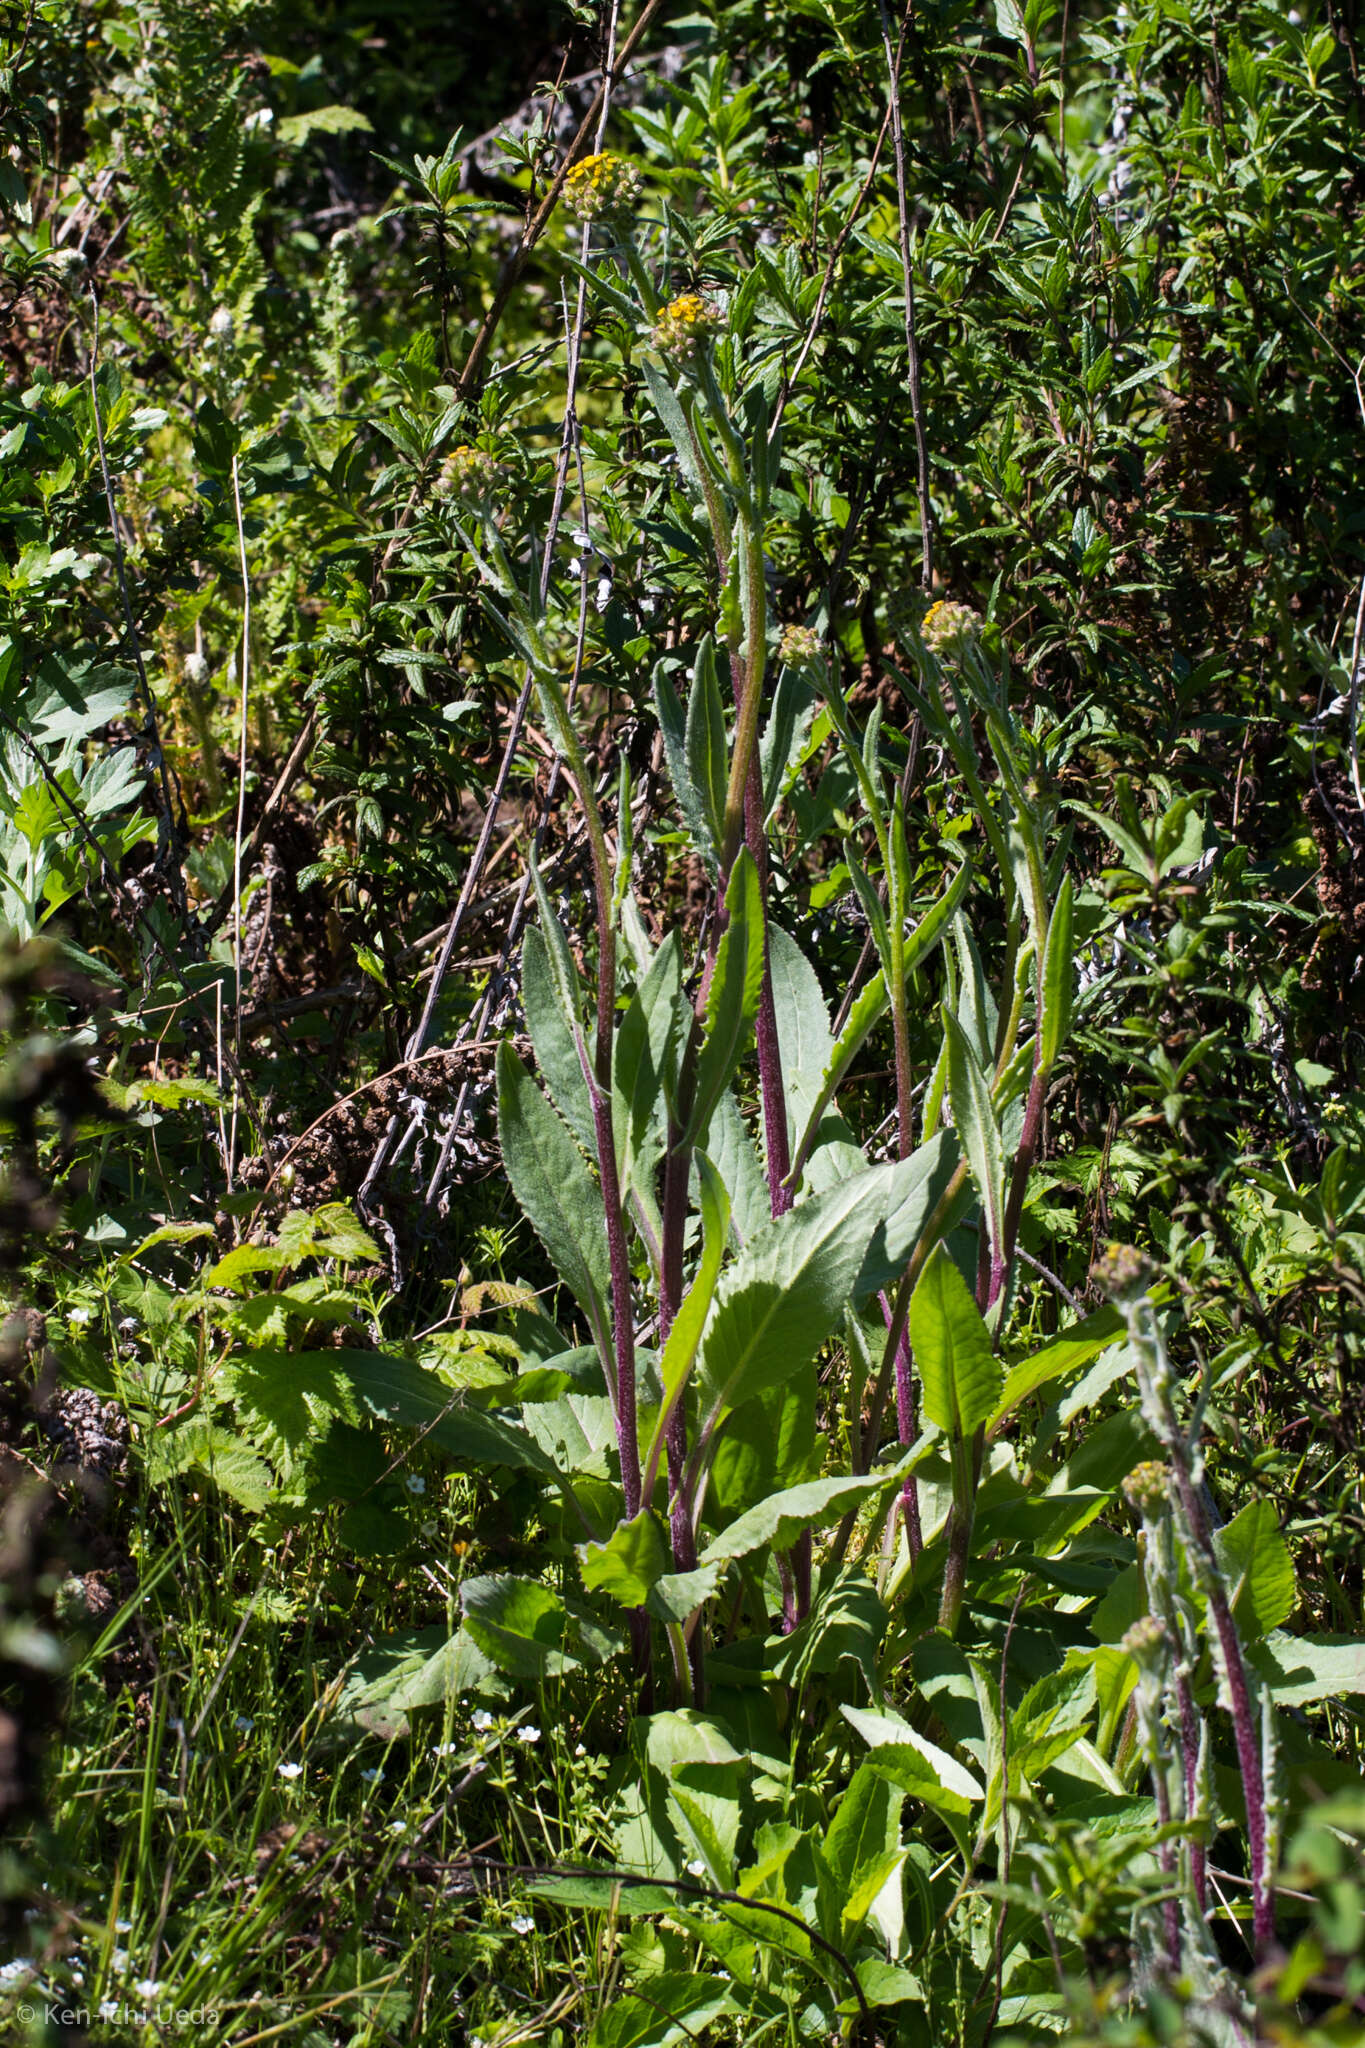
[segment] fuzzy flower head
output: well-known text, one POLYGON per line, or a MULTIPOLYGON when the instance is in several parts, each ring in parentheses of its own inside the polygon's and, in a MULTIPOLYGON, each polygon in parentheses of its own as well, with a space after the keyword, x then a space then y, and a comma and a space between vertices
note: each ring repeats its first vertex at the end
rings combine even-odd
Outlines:
POLYGON ((950 600, 940 600, 931 607, 921 624, 920 631, 925 645, 936 655, 961 654, 978 642, 983 621, 972 607, 950 600))
POLYGON ((1092 1268, 1092 1277, 1100 1288, 1116 1303, 1136 1301, 1148 1291, 1155 1274, 1155 1267, 1135 1248, 1114 1243, 1109 1245, 1092 1268))
POLYGON ((1168 1470, 1160 1460, 1142 1460, 1122 1482, 1122 1490, 1129 1504, 1146 1520, 1155 1520, 1170 1499, 1171 1482, 1168 1470))
POLYGON ((233 341, 235 333, 235 323, 233 314, 229 307, 220 304, 211 314, 208 324, 208 333, 211 341, 219 345, 228 345, 233 341))
POLYGON ((723 316, 697 293, 683 293, 665 306, 650 333, 650 342, 654 349, 671 363, 687 365, 695 361, 712 338, 723 327, 723 316))
POLYGON ((639 169, 609 151, 586 156, 569 171, 565 184, 565 198, 570 208, 583 223, 621 221, 636 212, 641 195, 642 183, 639 169))
POLYGON ((779 641, 778 655, 781 662, 791 667, 807 667, 818 661, 822 653, 822 643, 818 635, 812 628, 795 624, 790 624, 783 628, 779 641))
POLYGON ((485 504, 493 496, 499 476, 499 466, 493 456, 483 450, 461 444, 447 456, 440 472, 438 487, 441 494, 452 496, 469 505, 485 504))
POLYGON ((1168 1646, 1168 1638, 1165 1626, 1158 1617, 1148 1614, 1133 1624, 1122 1638, 1120 1647, 1145 1669, 1160 1668, 1168 1646))

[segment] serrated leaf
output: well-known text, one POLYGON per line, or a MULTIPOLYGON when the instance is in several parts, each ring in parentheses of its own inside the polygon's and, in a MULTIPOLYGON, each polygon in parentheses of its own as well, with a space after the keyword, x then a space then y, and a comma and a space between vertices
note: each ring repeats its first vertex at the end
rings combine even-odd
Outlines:
POLYGON ((603 1544, 589 1542, 578 1549, 583 1583, 591 1591, 601 1592, 628 1609, 643 1605, 656 1582, 666 1573, 670 1561, 668 1545, 656 1516, 645 1508, 630 1521, 620 1523, 603 1544))
POLYGON ((1280 1626, 1293 1611, 1297 1598, 1293 1567, 1273 1503, 1265 1498, 1249 1501, 1227 1525, 1214 1532, 1214 1543, 1233 1605, 1234 1616, 1244 1640, 1254 1639, 1280 1626))

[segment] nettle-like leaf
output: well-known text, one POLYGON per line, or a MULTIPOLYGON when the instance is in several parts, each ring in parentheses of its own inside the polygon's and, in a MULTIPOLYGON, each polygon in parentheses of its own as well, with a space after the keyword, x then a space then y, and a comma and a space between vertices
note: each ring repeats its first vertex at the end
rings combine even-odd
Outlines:
POLYGON ((955 1263, 941 1245, 931 1253, 912 1295, 909 1316, 910 1341, 923 1392, 925 1417, 955 1440, 963 1439, 988 1420, 1000 1398, 1003 1374, 1000 1362, 993 1352, 990 1333, 955 1263))
POLYGON ((584 1146, 594 1145, 594 1128, 591 1103, 574 1028, 582 1038, 582 1025, 566 1011, 560 980, 555 974, 549 941, 540 927, 530 926, 522 943, 522 1001, 537 1068, 556 1108, 584 1146))
POLYGON ((1248 1502, 1230 1522, 1214 1533, 1215 1549, 1226 1580, 1238 1626, 1244 1638, 1257 1638, 1279 1627, 1295 1609, 1297 1594, 1293 1566, 1272 1501, 1260 1499, 1248 1502))

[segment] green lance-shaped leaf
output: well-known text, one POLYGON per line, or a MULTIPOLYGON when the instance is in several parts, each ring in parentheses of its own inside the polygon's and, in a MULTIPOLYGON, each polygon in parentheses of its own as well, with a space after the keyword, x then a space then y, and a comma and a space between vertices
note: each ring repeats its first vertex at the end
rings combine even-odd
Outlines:
MULTIPOLYGON (((864 1042, 891 1005, 885 970, 881 970, 866 984, 854 1002, 844 1026, 830 1052, 816 1095, 794 1148, 791 1180, 795 1184, 816 1140, 820 1124, 864 1042)), ((941 941, 968 890, 972 877, 971 863, 964 861, 941 896, 936 900, 904 943, 904 969, 907 981, 941 941)))
POLYGON ((912 1296, 909 1314, 910 1339, 922 1387, 924 1415, 954 1441, 964 1440, 989 1418, 1001 1396, 1002 1366, 992 1350, 990 1333, 955 1263, 940 1243, 929 1257, 912 1296))
POLYGON ((579 1047, 583 1040, 582 1025, 571 1025, 565 1009, 549 943, 540 927, 528 927, 522 946, 522 995, 528 1030, 540 1074, 556 1108, 584 1144, 594 1144, 592 1108, 579 1047))
POLYGON ((947 1042, 948 1088, 953 1120, 970 1166, 986 1216, 992 1255, 999 1257, 1003 1248, 1006 1193, 1006 1170, 1003 1139, 993 1104, 990 1085, 964 1030, 947 1004, 941 1009, 947 1042))
POLYGON ((647 357, 642 360, 641 367, 654 409, 673 443, 682 473, 691 486, 696 499, 704 500, 705 488, 698 462, 697 446, 677 394, 659 369, 647 357))
POLYGON ((714 852, 718 855, 722 839, 729 768, 729 743, 723 702, 718 681, 714 640, 707 634, 698 648, 686 713, 685 742, 688 770, 692 785, 699 793, 714 852))
POLYGON ((709 823, 702 791, 693 781, 688 759, 686 715, 663 662, 655 666, 653 681, 655 703, 671 782, 692 846, 712 876, 716 874, 718 862, 717 848, 709 823))
POLYGON ((900 1161, 872 1168, 802 1203, 752 1236, 720 1282, 701 1348, 702 1437, 708 1436, 724 1413, 767 1388, 781 1384, 816 1352, 841 1322, 848 1301, 874 1292, 902 1269, 953 1173, 954 1146, 935 1143, 900 1161))
POLYGON ((1075 979, 1073 935, 1073 890, 1070 876, 1065 876, 1060 886, 1049 923, 1042 970, 1042 1011, 1039 1030, 1039 1065, 1044 1074, 1050 1074, 1069 1032, 1075 979))
POLYGON ((667 934, 622 1016, 613 1044, 613 1077, 615 1141, 623 1195, 635 1187, 645 1192, 665 1141, 665 1113, 675 1105, 679 1051, 691 1015, 682 996, 682 963, 680 936, 675 929, 667 934))
POLYGON ((1067 1327, 1030 1356, 1010 1366, 997 1404, 989 1419, 990 1430, 994 1433, 1025 1400, 1045 1386, 1051 1386, 1114 1345, 1125 1334, 1126 1326, 1118 1310, 1107 1304, 1082 1320, 1067 1327))
POLYGON ((582 1153, 523 1065, 509 1041, 500 1044, 497 1059, 499 1136, 503 1160, 515 1196, 587 1319, 601 1355, 610 1373, 609 1322, 606 1305, 609 1287, 608 1251, 601 1198, 582 1153))
POLYGON ((759 1007, 764 957, 764 921, 760 886, 755 864, 747 848, 741 848, 734 863, 725 897, 727 923, 719 945, 706 1006, 704 1036, 698 1060, 695 1098, 686 1138, 693 1141, 706 1129, 716 1104, 745 1049, 759 1007))
POLYGON ((677 1312, 660 1361, 662 1400, 654 1432, 645 1455, 643 1498, 651 1495, 669 1422, 690 1377, 715 1292, 730 1226, 731 1208, 729 1195, 718 1171, 705 1152, 697 1152, 696 1158, 703 1229, 702 1255, 692 1283, 677 1312))
POLYGON ((806 1531, 832 1523, 897 1483, 909 1466, 906 1458, 895 1467, 866 1477, 835 1477, 809 1481, 783 1489, 755 1505, 726 1527, 707 1547, 700 1558, 703 1565, 744 1557, 767 1545, 786 1550, 806 1531))

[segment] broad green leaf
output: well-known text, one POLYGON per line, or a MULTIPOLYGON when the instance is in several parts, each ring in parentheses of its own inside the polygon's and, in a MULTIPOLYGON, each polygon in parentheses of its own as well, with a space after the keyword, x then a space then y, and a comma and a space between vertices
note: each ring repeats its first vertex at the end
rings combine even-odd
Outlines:
POLYGON ((699 1762, 684 1764, 673 1772, 670 1785, 671 1798, 683 1821, 683 1831, 703 1859, 709 1878, 719 1889, 731 1889, 735 1874, 735 1852, 739 1834, 742 1795, 750 1774, 749 1759, 743 1758, 730 1763, 699 1762))
POLYGON ((712 1530, 724 1527, 777 1491, 819 1477, 824 1462, 825 1442, 817 1433, 817 1419, 820 1403, 818 1369, 811 1360, 778 1387, 769 1389, 731 1412, 717 1434, 704 1506, 705 1519, 712 1530))
POLYGON ((1293 1567, 1272 1501, 1262 1498, 1247 1503, 1228 1525, 1214 1532, 1214 1543, 1233 1604, 1234 1614, 1244 1640, 1261 1636, 1283 1623, 1293 1611, 1297 1597, 1293 1567))
POLYGON ((645 1508, 630 1521, 619 1524, 604 1544, 589 1543, 579 1548, 583 1584, 590 1590, 603 1592, 623 1606, 633 1608, 643 1605, 652 1587, 667 1571, 670 1560, 667 1541, 655 1515, 645 1508))
POLYGON ((1274 1628, 1263 1640, 1250 1646, 1247 1659, 1265 1682, 1277 1706, 1302 1707, 1338 1696, 1365 1694, 1365 1641, 1334 1634, 1301 1639, 1274 1628))
POLYGON ((799 1205, 750 1238, 730 1268, 722 1275, 701 1349, 701 1405, 707 1435, 723 1413, 771 1386, 779 1385, 812 1356, 841 1323, 846 1304, 857 1292, 872 1293, 903 1265, 932 1204, 936 1179, 948 1180, 943 1150, 928 1146, 904 1161, 875 1167, 799 1205))
POLYGON ((779 1550, 790 1548, 801 1533, 839 1520, 843 1514, 892 1487, 904 1471, 904 1459, 895 1468, 869 1476, 818 1479, 786 1488, 751 1508, 716 1537, 702 1553, 701 1562, 705 1564, 743 1557, 768 1544, 779 1550))
POLYGON ((977 1779, 951 1755, 914 1730, 907 1721, 895 1714, 843 1705, 839 1711, 874 1752, 878 1767, 890 1772, 907 1792, 945 1810, 963 1813, 986 1796, 983 1787, 977 1779))
MULTIPOLYGON (((726 1981, 714 1975, 666 1972, 651 1976, 638 1994, 628 1990, 607 2002, 594 2018, 586 2048, 673 2048, 678 2044, 710 2038, 714 2023, 740 2010, 726 1981)), ((637 1901, 633 1906, 628 1893, 621 1899, 621 1910, 645 1910, 637 1901)))
POLYGON ((717 1592, 723 1576, 723 1566, 705 1566, 686 1573, 666 1573, 657 1579, 651 1588, 645 1604, 655 1618, 665 1622, 683 1622, 717 1592))
POLYGON ((900 1797, 893 1794, 891 1784, 863 1762, 856 1768, 821 1843, 823 1856, 837 1888, 846 1918, 849 1898, 861 1875, 873 1864, 881 1866, 887 1851, 898 1849, 900 1797))
POLYGON ((953 1260, 940 1244, 930 1255, 912 1296, 908 1320, 911 1345, 922 1388, 924 1415, 952 1439, 964 1440, 989 1417, 1001 1394, 1002 1368, 992 1351, 990 1334, 953 1260))
POLYGON ((954 1124, 968 1160, 987 1222, 992 1253, 998 1253, 1003 1243, 1006 1172, 1003 1139, 992 1101, 990 1084, 960 1023, 946 1004, 942 1010, 947 1045, 948 1091, 954 1124))
POLYGON ((609 1283, 607 1244, 601 1197, 580 1150, 521 1062, 509 1041, 502 1041, 497 1058, 499 1136, 504 1166, 516 1198, 583 1312, 604 1359, 608 1356, 609 1324, 606 1305, 609 1283))
POLYGON ((570 1652, 571 1619, 563 1602, 537 1581, 505 1575, 465 1579, 460 1591, 466 1628, 476 1644, 497 1668, 523 1680, 556 1677, 582 1667, 579 1659, 570 1652))
POLYGON ((720 940, 706 1005, 705 1030, 698 1061, 695 1097, 687 1135, 694 1140, 707 1128, 717 1103, 747 1045, 758 1009, 764 962, 764 916, 757 870, 747 847, 741 848, 731 873, 725 897, 727 924, 720 940))

